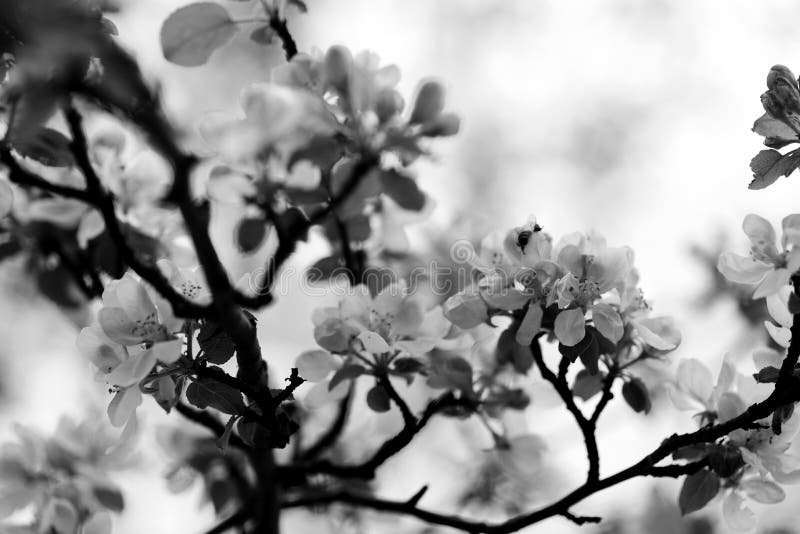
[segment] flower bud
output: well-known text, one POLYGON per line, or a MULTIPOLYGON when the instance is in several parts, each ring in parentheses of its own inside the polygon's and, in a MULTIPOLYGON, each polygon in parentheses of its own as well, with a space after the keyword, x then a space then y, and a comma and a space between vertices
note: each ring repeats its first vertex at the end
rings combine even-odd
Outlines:
MULTIPOLYGON (((767 84, 769 91, 764 95, 769 95, 769 102, 765 103, 765 109, 772 114, 779 118, 785 113, 791 111, 796 111, 800 112, 800 90, 798 90, 798 83, 793 74, 787 67, 780 65, 772 66, 767 78, 767 84), (767 107, 774 109, 780 106, 780 110, 777 115, 767 107)), ((764 98, 762 95, 762 103, 764 103, 764 98)))
POLYGON ((351 75, 353 64, 352 56, 350 52, 346 47, 340 46, 333 46, 327 52, 325 56, 324 63, 325 72, 327 83, 343 95, 348 93, 349 81, 351 75))
POLYGON ((445 92, 444 88, 440 83, 433 81, 428 81, 421 86, 416 96, 412 113, 408 123, 413 124, 421 124, 435 119, 440 115, 444 108, 445 100, 445 92))
POLYGON ((389 88, 383 88, 376 94, 375 108, 375 112, 380 122, 384 123, 388 121, 403 110, 404 105, 404 101, 402 97, 396 90, 389 88))

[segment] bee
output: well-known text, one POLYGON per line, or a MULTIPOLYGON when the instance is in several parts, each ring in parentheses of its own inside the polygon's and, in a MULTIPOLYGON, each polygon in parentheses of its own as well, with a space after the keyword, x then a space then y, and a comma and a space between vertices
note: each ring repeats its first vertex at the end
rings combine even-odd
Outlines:
POLYGON ((530 238, 533 234, 542 230, 541 226, 535 223, 532 230, 524 230, 519 232, 517 236, 516 244, 524 254, 527 246, 529 242, 530 238))

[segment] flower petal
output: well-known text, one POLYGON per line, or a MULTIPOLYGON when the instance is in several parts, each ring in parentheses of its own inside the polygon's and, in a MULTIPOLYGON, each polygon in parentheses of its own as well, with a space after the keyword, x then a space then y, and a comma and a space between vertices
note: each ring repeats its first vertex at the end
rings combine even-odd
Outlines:
POLYGON ((321 350, 314 350, 301 353, 297 358, 295 362, 300 377, 310 382, 317 382, 327 377, 329 373, 337 368, 337 361, 329 352, 321 350))
POLYGON ((780 486, 773 482, 767 480, 753 479, 741 481, 739 486, 746 494, 750 498, 757 502, 765 504, 772 504, 780 502, 784 500, 786 495, 784 490, 780 486))
POLYGON ((133 355, 115 368, 112 372, 107 375, 106 379, 109 384, 115 385, 126 388, 138 383, 147 376, 156 364, 156 356, 152 350, 146 350, 138 354, 133 355))
POLYGON ((389 352, 390 348, 386 341, 377 333, 369 331, 365 331, 360 333, 357 337, 362 342, 364 349, 372 354, 377 355, 383 354, 389 352))
POLYGON ((768 321, 764 321, 764 325, 772 339, 781 346, 788 348, 791 338, 791 333, 790 329, 784 327, 780 327, 768 321))
POLYGON ((602 302, 598 302, 592 306, 592 317, 597 330, 605 337, 616 344, 622 338, 624 331, 623 321, 619 314, 613 307, 606 303, 602 302))
POLYGON ((791 274, 788 269, 780 268, 768 272, 754 292, 753 299, 756 299, 768 296, 778 292, 789 284, 791 274))
POLYGON ((746 531, 755 527, 757 521, 754 513, 744 503, 744 499, 737 493, 733 491, 724 499, 722 509, 725 520, 732 529, 739 531, 746 531))
POLYGON ((743 230, 757 250, 762 251, 769 247, 770 245, 775 246, 777 242, 776 233, 771 223, 761 216, 754 214, 748 214, 743 221, 743 230))
POLYGON ((108 407, 108 414, 111 424, 116 427, 122 427, 130 418, 142 401, 142 394, 137 386, 122 389, 115 395, 108 407))
POLYGON ((772 268, 772 266, 764 262, 730 252, 725 252, 719 256, 717 267, 718 271, 728 280, 735 283, 748 284, 758 284, 772 268))
POLYGON ((585 336, 585 324, 584 313, 581 308, 562 310, 556 317, 554 327, 554 331, 556 336, 562 344, 569 347, 574 346, 580 342, 585 336))

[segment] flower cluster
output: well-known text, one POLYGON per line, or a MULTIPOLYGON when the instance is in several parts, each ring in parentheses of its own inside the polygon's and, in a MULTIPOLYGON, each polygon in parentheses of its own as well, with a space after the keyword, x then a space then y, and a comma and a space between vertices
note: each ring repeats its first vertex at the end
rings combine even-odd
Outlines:
MULTIPOLYGON (((710 469, 699 472, 694 478, 703 478, 707 486, 714 490, 702 493, 704 502, 690 503, 687 497, 688 511, 701 508, 719 493, 724 494, 722 510, 727 522, 733 530, 746 531, 756 526, 755 515, 746 503, 746 498, 763 505, 781 502, 786 496, 781 484, 800 483, 800 459, 787 452, 800 427, 800 414, 778 414, 782 419, 779 432, 768 418, 758 421, 750 428, 733 430, 721 442, 696 446, 681 452, 680 457, 693 460, 707 459, 710 469)), ((673 402, 680 409, 698 411, 701 425, 730 420, 744 412, 748 406, 767 397, 770 389, 739 373, 727 359, 723 363, 718 379, 714 382, 710 371, 699 360, 682 360, 678 368, 675 386, 671 391, 673 402)), ((756 376, 762 382, 775 380, 783 355, 771 350, 759 350, 754 355, 755 366, 761 370, 756 376)))
POLYGON ((448 300, 444 305, 445 315, 460 328, 469 329, 487 321, 494 315, 510 315, 519 319, 516 335, 517 343, 528 346, 537 335, 548 331, 557 338, 564 352, 579 351, 585 366, 595 372, 597 356, 602 353, 617 352, 616 347, 638 347, 638 356, 645 352, 656 354, 676 349, 681 339, 670 317, 650 317, 650 308, 638 287, 638 275, 633 264, 633 251, 627 247, 609 247, 603 237, 596 233, 575 233, 565 236, 555 244, 532 216, 526 224, 511 230, 504 235, 493 234, 482 240, 480 253, 470 259, 477 272, 477 281, 448 300), (593 360, 585 356, 587 347, 593 347, 593 360))
POLYGON ((111 512, 121 512, 124 504, 120 491, 108 477, 109 470, 123 468, 130 463, 130 449, 123 442, 118 444, 103 425, 102 419, 88 420, 78 423, 63 417, 52 436, 45 437, 28 428, 16 426, 17 441, 4 444, 0 453, 0 531, 33 534, 44 532, 91 534, 111 534, 111 512), (32 521, 29 513, 17 514, 23 510, 32 511, 32 521))
POLYGON ((800 267, 800 225, 800 214, 787 215, 782 222, 783 234, 781 240, 781 251, 777 245, 777 235, 771 223, 762 217, 754 214, 748 214, 743 221, 743 230, 752 243, 749 257, 730 252, 723 253, 719 258, 718 269, 731 282, 756 286, 752 298, 767 298, 768 304, 784 288, 788 287, 791 277, 800 267))
MULTIPOLYGON (((446 345, 451 326, 443 316, 440 307, 426 308, 421 299, 409 293, 403 285, 393 283, 373 297, 364 285, 355 286, 349 294, 340 300, 339 306, 317 309, 313 315, 315 341, 323 350, 306 351, 299 356, 296 364, 301 377, 311 382, 319 382, 305 397, 305 405, 316 406, 346 395, 349 382, 362 375, 380 375, 398 376, 410 381, 427 365, 419 358, 436 347, 446 345)), ((388 408, 388 398, 382 388, 376 386, 369 405, 380 412, 388 408)))
MULTIPOLYGON (((151 393, 161 405, 168 409, 173 405, 180 390, 170 371, 182 354, 184 321, 174 316, 169 302, 129 272, 122 279, 113 281, 107 285, 102 297, 102 307, 97 314, 97 323, 83 329, 77 338, 77 346, 92 362, 102 377, 110 386, 114 396, 108 408, 108 416, 115 427, 135 422, 134 411, 142 403, 142 392, 151 393), (159 367, 165 372, 153 372, 159 367)), ((195 272, 179 269, 163 259, 159 264, 167 277, 184 296, 195 301, 205 300, 208 296, 195 272)))

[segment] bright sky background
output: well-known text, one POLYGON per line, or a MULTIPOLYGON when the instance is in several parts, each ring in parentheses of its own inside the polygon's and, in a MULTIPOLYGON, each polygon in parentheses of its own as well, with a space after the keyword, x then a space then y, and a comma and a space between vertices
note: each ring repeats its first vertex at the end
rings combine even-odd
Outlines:
MULTIPOLYGON (((613 244, 633 246, 646 295, 659 313, 675 316, 683 333, 683 346, 672 357, 698 357, 717 370, 724 352, 746 361, 759 333, 749 333, 729 301, 700 312, 692 303, 710 283, 705 270, 688 255, 693 243, 713 249, 721 232, 730 237, 730 247, 747 250, 740 222, 746 213, 757 212, 779 225, 781 217, 799 209, 800 177, 782 179, 766 191, 748 191, 750 159, 760 150, 760 139, 749 128, 762 111, 759 99, 769 67, 780 62, 800 72, 800 34, 796 29, 800 6, 789 0, 762 2, 696 0, 692 2, 613 0, 596 1, 464 0, 308 0, 309 14, 291 16, 290 25, 302 51, 341 43, 356 51, 369 48, 403 71, 402 90, 409 96, 420 78, 435 76, 449 87, 448 106, 463 117, 462 133, 435 146, 437 161, 418 166, 420 182, 439 204, 433 219, 418 229, 417 243, 425 233, 447 232, 457 218, 474 218, 487 228, 504 229, 524 222, 531 212, 556 237, 571 231, 597 229, 613 244)), ((88 366, 75 367, 74 326, 24 288, 0 307, 1 331, 7 341, 2 354, 13 361, 15 403, 2 418, 3 433, 12 419, 21 419, 49 429, 63 410, 77 414, 85 398, 103 398, 101 385, 86 379, 88 366)), ((161 82, 170 114, 188 128, 205 111, 237 108, 236 96, 242 84, 268 78, 269 68, 282 60, 280 48, 263 49, 246 41, 218 53, 206 67, 190 70, 166 64, 157 45, 160 21, 183 0, 134 0, 116 17, 122 40, 140 58, 149 75, 161 82)), ((167 501, 156 453, 147 453, 153 467, 126 478, 130 509, 118 523, 119 532, 186 533, 210 522, 209 510, 196 511, 197 495, 167 501)), ((664 406, 656 408, 653 426, 620 404, 605 414, 600 443, 604 473, 613 472, 651 449, 672 430, 692 428, 690 417, 664 406)), ((294 294, 261 315, 260 334, 284 370, 298 352, 313 346, 309 311, 318 303, 294 294)), ((442 454, 465 455, 446 432, 434 430, 420 441, 433 452, 418 466, 409 455, 387 466, 388 493, 412 494, 420 483, 456 477, 459 465, 441 467, 442 454)), ((530 417, 529 427, 553 439, 553 463, 564 468, 562 494, 584 471, 579 437, 565 416, 530 417)), ((598 496, 574 508, 580 514, 602 514, 616 508, 630 512, 652 482, 636 481, 598 496)), ((444 510, 447 487, 433 488, 423 504, 444 510)), ((569 523, 554 518, 532 532, 568 532, 569 523)), ((305 248, 298 259, 299 266, 321 256, 319 249, 305 248)), ((787 502, 776 515, 760 514, 765 521, 778 521, 793 509, 787 502)), ((163 424, 168 420, 153 409, 150 424, 163 424)), ((676 483, 666 482, 666 495, 674 499, 676 483)), ((379 532, 396 532, 397 524, 389 523, 379 532)), ((376 431, 371 422, 352 431, 376 431)), ((246 11, 246 6, 227 1, 226 5, 246 11)))

